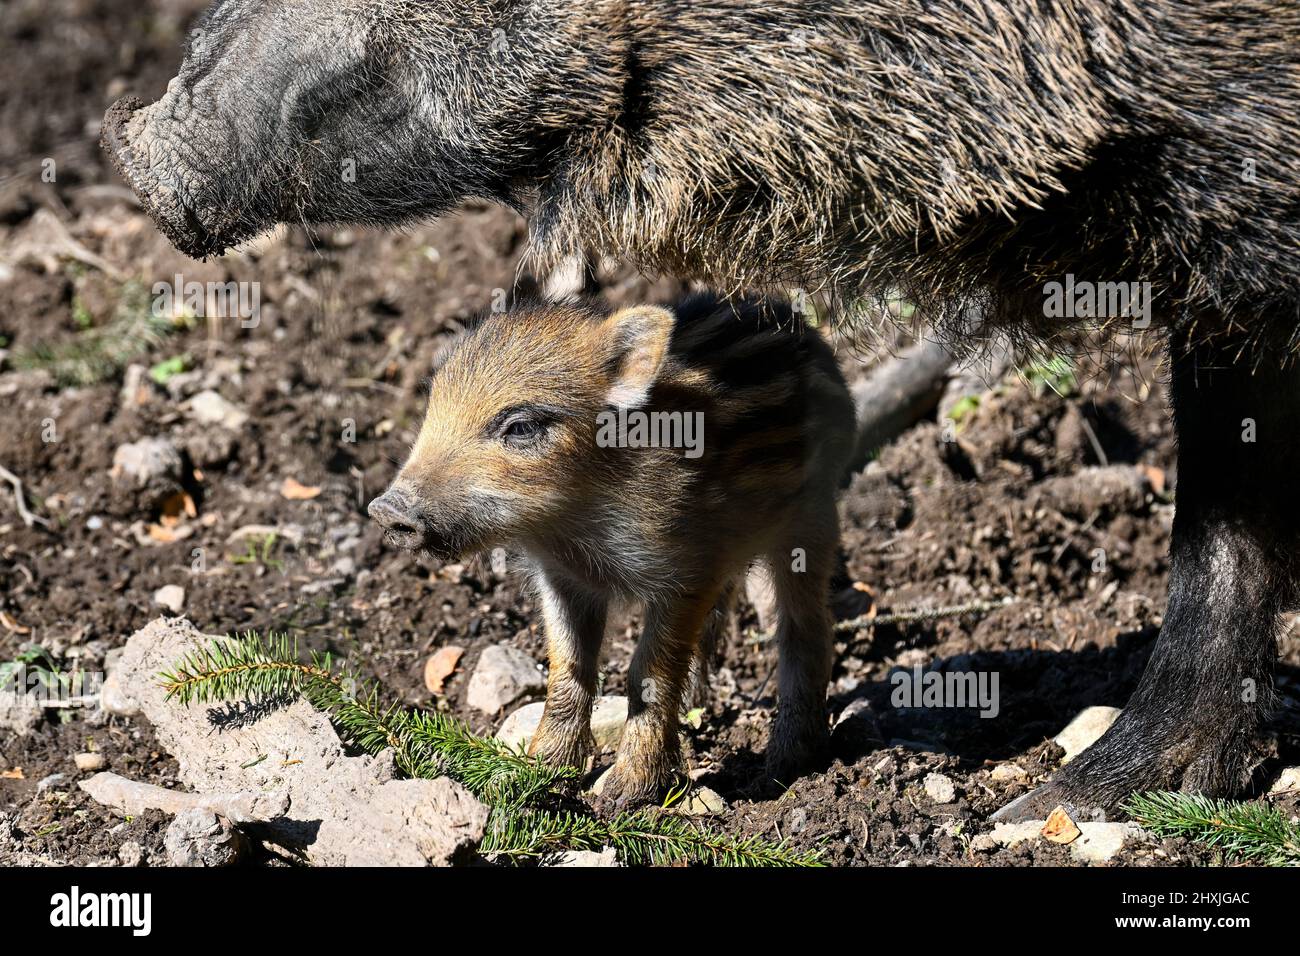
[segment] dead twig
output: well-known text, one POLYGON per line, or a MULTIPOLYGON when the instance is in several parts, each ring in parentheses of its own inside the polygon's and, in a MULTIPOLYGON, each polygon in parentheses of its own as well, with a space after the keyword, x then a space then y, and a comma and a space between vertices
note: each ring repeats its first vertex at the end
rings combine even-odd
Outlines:
MULTIPOLYGON (((912 624, 942 619, 962 617, 984 614, 1016 603, 1016 598, 1008 597, 1000 601, 988 602, 973 602, 965 604, 927 609, 918 609, 879 615, 864 615, 835 623, 836 632, 852 632, 880 625, 912 624)), ((777 632, 773 630, 755 636, 746 641, 747 644, 763 644, 773 640, 777 632)))
POLYGON ((49 521, 29 511, 25 501, 24 486, 21 480, 6 468, 0 465, 0 478, 8 482, 13 487, 17 511, 20 518, 26 527, 31 527, 36 523, 49 530, 52 526, 49 521))

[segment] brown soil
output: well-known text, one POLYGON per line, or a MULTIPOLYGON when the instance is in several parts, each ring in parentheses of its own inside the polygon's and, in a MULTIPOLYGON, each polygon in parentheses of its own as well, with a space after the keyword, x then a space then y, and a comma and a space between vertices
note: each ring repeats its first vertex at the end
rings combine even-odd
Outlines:
MULTIPOLYGON (((405 703, 446 709, 486 732, 501 721, 464 704, 466 684, 482 648, 506 641, 544 660, 535 603, 513 575, 497 576, 483 559, 445 568, 392 550, 364 514, 364 504, 389 482, 422 417, 421 383, 439 350, 501 290, 528 292, 515 273, 525 234, 520 220, 500 209, 476 208, 404 235, 289 229, 245 253, 200 265, 175 254, 118 184, 93 146, 104 107, 125 90, 155 96, 174 72, 184 24, 203 4, 190 0, 13 0, 0 15, 0 86, 10 93, 0 108, 0 286, 0 393, 6 406, 0 462, 24 481, 29 504, 53 526, 25 528, 4 485, 0 504, 0 662, 37 643, 62 664, 101 672, 111 652, 160 612, 152 595, 168 583, 186 588, 185 613, 205 632, 278 631, 349 658, 405 703), (260 281, 261 324, 205 319, 149 345, 133 361, 144 368, 185 355, 190 371, 123 396, 122 375, 74 388, 16 368, 36 346, 68 346, 111 322, 134 280, 147 287, 182 272, 187 280, 260 281), (161 519, 157 505, 114 490, 109 474, 116 447, 149 436, 170 437, 186 454, 185 484, 196 508, 160 543, 146 530, 161 519), (181 402, 211 387, 250 415, 235 433, 193 423, 181 402), (49 251, 42 210, 122 274, 115 276, 49 251), (449 643, 467 650, 441 698, 431 698, 421 676, 428 655, 449 643), (252 524, 280 529, 265 553, 230 535, 252 524), (286 477, 322 489, 312 500, 288 500, 279 492, 286 477), (57 183, 41 182, 43 158, 57 160, 57 183)), ((840 730, 835 763, 779 792, 761 779, 775 649, 740 637, 730 643, 711 709, 687 736, 691 768, 732 805, 718 825, 823 848, 833 864, 1053 865, 1070 862, 1068 850, 1041 842, 1012 850, 972 851, 989 813, 1053 771, 1061 751, 1047 741, 1086 705, 1125 703, 1161 626, 1172 506, 1172 435, 1155 360, 1127 358, 1091 367, 1064 397, 1011 376, 983 399, 951 443, 933 421, 912 428, 856 479, 843 498, 846 573, 835 602, 840 616, 1010 599, 991 613, 841 634, 834 677, 832 711, 866 700, 881 737, 840 730), (972 710, 893 707, 890 672, 919 665, 998 674, 1000 713, 986 720, 972 710), (1149 465, 1170 487, 1129 500, 1061 492, 1049 483, 1099 463, 1098 446, 1109 463, 1149 465), (936 805, 922 784, 936 770, 955 783, 956 802, 936 805), (1029 772, 1022 783, 995 782, 991 769, 1010 760, 1029 772)), ((174 786, 175 763, 157 748, 147 722, 55 709, 27 736, 0 730, 0 861, 115 862, 124 843, 138 843, 147 860, 160 861, 163 820, 154 814, 125 823, 80 792, 73 754, 97 749, 116 773, 174 786)), ((1300 637, 1283 638, 1285 707, 1278 719, 1280 766, 1298 762, 1300 637)), ((1123 851, 1117 863, 1159 866, 1212 861, 1214 855, 1177 840, 1123 851)), ((606 277, 602 293, 611 304, 671 298, 676 286, 621 273, 606 277)), ((612 628, 604 687, 621 693, 638 620, 628 613, 612 628)), ((844 347, 846 373, 861 376, 865 367, 844 347)))

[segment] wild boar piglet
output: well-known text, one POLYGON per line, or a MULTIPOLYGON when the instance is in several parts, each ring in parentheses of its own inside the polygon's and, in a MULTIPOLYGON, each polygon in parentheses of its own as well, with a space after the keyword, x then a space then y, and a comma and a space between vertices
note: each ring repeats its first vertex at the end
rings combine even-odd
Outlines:
POLYGON ((826 598, 838 546, 836 492, 854 444, 854 407, 828 344, 780 304, 769 301, 728 302, 699 295, 668 309, 641 305, 607 314, 582 306, 534 306, 488 317, 459 344, 432 377, 427 414, 409 458, 389 490, 369 507, 395 544, 445 558, 502 546, 519 555, 535 582, 544 622, 550 667, 545 711, 529 750, 552 762, 582 767, 594 748, 590 720, 609 602, 626 599, 643 604, 645 625, 628 674, 629 717, 604 795, 621 805, 655 799, 681 769, 678 717, 693 667, 698 678, 707 654, 703 634, 717 631, 717 606, 755 558, 768 564, 778 605, 779 707, 767 750, 768 770, 785 783, 824 754, 828 734, 825 701, 832 659, 832 630, 826 598))

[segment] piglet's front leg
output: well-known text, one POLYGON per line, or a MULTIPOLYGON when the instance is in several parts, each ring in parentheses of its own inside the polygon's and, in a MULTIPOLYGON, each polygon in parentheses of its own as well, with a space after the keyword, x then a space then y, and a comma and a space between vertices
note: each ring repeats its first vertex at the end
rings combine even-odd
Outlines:
POLYGON ((629 715, 614 766, 601 787, 601 801, 622 808, 658 801, 679 776, 683 765, 678 729, 680 707, 691 664, 704 625, 716 602, 716 591, 677 597, 669 604, 648 606, 645 631, 634 655, 629 674, 629 715))
POLYGON ((549 662, 548 688, 542 721, 529 746, 529 752, 556 766, 571 766, 583 769, 595 748, 591 728, 591 712, 597 684, 599 654, 607 616, 607 599, 568 588, 544 575, 540 577, 540 591, 549 662))

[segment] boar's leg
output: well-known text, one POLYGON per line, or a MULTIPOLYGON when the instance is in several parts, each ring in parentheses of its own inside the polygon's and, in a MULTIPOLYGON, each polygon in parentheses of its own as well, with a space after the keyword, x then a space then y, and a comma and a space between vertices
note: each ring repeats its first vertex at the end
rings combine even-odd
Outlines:
POLYGON ((713 612, 720 589, 715 588, 648 603, 646 610, 646 626, 631 663, 628 682, 628 716, 615 764, 603 783, 602 799, 619 807, 654 801, 670 786, 683 766, 678 732, 679 712, 688 675, 708 616, 713 612))
POLYGON ((830 749, 826 697, 833 661, 833 622, 828 606, 830 580, 836 565, 838 549, 838 523, 832 491, 821 497, 811 497, 787 546, 767 556, 776 595, 778 662, 778 708, 766 752, 767 774, 787 786, 802 773, 823 763, 830 749))
POLYGON ((591 713, 597 683, 599 655, 607 618, 607 601, 605 597, 558 584, 543 573, 538 576, 548 654, 549 677, 543 716, 528 751, 555 766, 572 766, 582 770, 595 748, 591 727, 591 713))
POLYGON ((1242 790, 1267 751, 1259 736, 1272 704, 1279 614, 1296 607, 1300 530, 1300 501, 1292 488, 1300 466, 1300 372, 1271 355, 1252 370, 1240 347, 1193 345, 1177 334, 1171 338, 1172 396, 1179 451, 1168 604, 1164 622, 1145 673, 1119 719, 1104 736, 1019 807, 1010 804, 1003 818, 1032 818, 1061 802, 1110 809, 1136 791, 1167 788, 1229 796, 1242 790))

